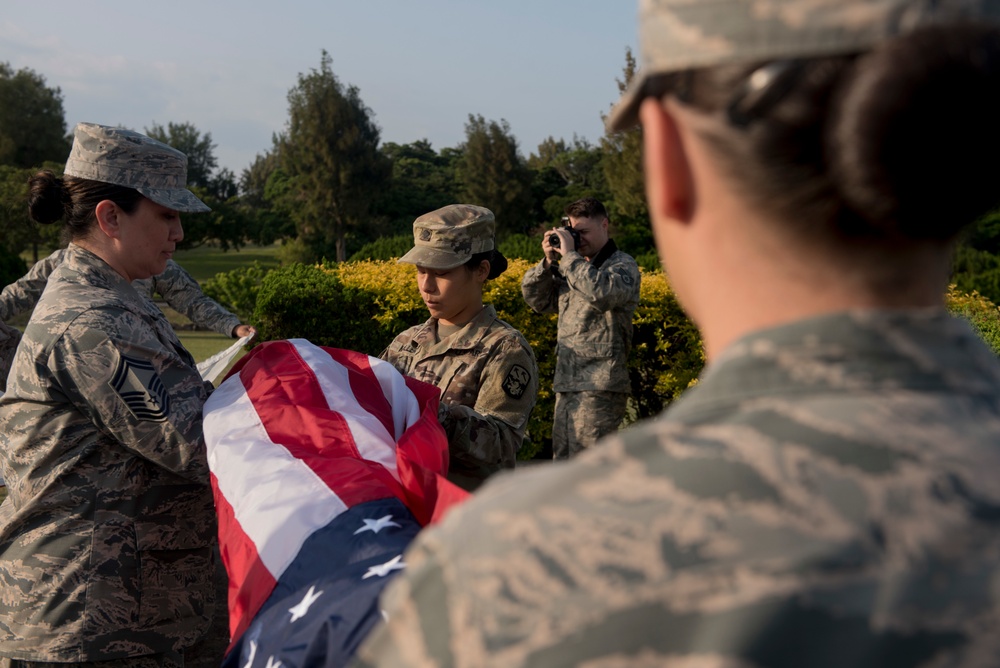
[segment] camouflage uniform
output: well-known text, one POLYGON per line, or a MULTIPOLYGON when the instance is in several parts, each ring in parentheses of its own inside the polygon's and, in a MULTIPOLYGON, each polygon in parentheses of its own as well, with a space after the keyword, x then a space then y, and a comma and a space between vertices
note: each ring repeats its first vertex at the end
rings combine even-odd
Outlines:
POLYGON ((6 390, 6 381, 21 334, 18 330, 5 324, 0 319, 0 394, 6 390))
POLYGON ((381 355, 402 373, 439 387, 442 391, 440 420, 448 435, 450 455, 449 479, 467 489, 473 489, 490 475, 500 470, 513 468, 538 391, 538 369, 532 350, 522 335, 507 323, 499 319, 493 306, 486 306, 477 316, 460 330, 442 341, 438 341, 437 320, 433 318, 400 334, 381 355))
POLYGON ((37 661, 90 661, 168 652, 190 646, 204 634, 215 607, 213 584, 215 517, 201 428, 201 410, 209 390, 163 315, 100 258, 72 244, 36 307, 16 356, 7 393, 0 400, 0 469, 10 492, 0 511, 0 656, 37 661))
MULTIPOLYGON (((198 284, 182 267, 172 260, 168 260, 165 271, 154 277, 133 281, 133 287, 142 294, 153 300, 154 293, 159 293, 169 306, 187 317, 198 326, 232 337, 234 329, 240 324, 240 319, 203 293, 198 284)), ((64 249, 55 251, 47 257, 37 262, 27 274, 16 282, 5 287, 0 295, 0 320, 7 320, 32 308, 40 297, 50 274, 61 262, 66 252, 64 249)))
POLYGON ((826 316, 750 335, 729 348, 662 418, 626 431, 570 462, 497 478, 438 527, 424 531, 406 557, 408 567, 383 599, 390 620, 361 649, 365 665, 538 666, 871 666, 1000 666, 1000 499, 1000 363, 964 323, 938 311, 868 312, 826 316))
POLYGON ((558 264, 547 265, 544 260, 527 272, 522 281, 522 295, 530 307, 540 313, 559 313, 556 369, 553 388, 557 394, 553 428, 553 458, 565 459, 578 453, 600 437, 615 430, 624 416, 626 400, 631 388, 627 366, 632 337, 632 317, 639 300, 641 274, 634 259, 617 248, 611 239, 590 262, 576 251, 567 251, 558 264))

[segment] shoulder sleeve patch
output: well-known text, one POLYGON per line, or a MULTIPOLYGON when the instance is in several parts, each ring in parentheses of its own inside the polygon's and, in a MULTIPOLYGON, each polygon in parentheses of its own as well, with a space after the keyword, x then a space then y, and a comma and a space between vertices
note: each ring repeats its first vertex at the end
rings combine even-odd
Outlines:
POLYGON ((502 383, 502 387, 505 393, 512 398, 519 399, 523 396, 531 379, 530 371, 515 363, 502 383))
POLYGON ((621 276, 625 284, 630 286, 634 283, 634 279, 627 270, 623 267, 619 267, 618 272, 621 276))
POLYGON ((170 399, 166 389, 151 363, 145 360, 135 358, 121 354, 119 358, 118 364, 109 384, 138 420, 160 422, 167 420, 170 413, 170 399))

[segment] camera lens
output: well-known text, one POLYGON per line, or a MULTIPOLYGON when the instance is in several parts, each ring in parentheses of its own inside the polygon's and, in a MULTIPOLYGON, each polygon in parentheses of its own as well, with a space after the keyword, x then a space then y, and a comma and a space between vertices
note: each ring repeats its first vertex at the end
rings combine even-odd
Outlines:
POLYGON ((560 243, 559 236, 554 233, 549 235, 548 239, 550 246, 556 248, 560 248, 560 243))

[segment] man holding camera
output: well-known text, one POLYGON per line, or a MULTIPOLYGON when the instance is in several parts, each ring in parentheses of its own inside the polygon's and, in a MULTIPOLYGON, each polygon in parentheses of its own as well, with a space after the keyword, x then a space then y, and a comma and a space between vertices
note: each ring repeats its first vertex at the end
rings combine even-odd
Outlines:
POLYGON ((522 282, 522 293, 529 306, 538 313, 558 313, 557 361, 553 388, 556 394, 553 428, 553 459, 569 459, 606 434, 616 430, 624 416, 630 389, 627 361, 632 339, 632 316, 639 302, 640 276, 638 265, 631 256, 619 250, 608 234, 609 221, 604 204, 590 197, 572 203, 565 210, 564 226, 545 234, 541 243, 545 258, 526 273, 522 282))

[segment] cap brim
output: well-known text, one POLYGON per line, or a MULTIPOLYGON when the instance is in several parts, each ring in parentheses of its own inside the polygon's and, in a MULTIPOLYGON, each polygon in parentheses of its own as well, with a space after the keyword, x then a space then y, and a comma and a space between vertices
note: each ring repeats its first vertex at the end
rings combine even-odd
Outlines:
POLYGON ((639 124, 638 111, 643 97, 642 93, 647 79, 645 72, 639 72, 633 78, 622 97, 613 107, 606 120, 606 127, 609 132, 621 132, 635 127, 639 124))
POLYGON ((136 189, 139 193, 156 203, 179 212, 192 213, 207 212, 211 209, 188 189, 157 189, 144 187, 136 189))
POLYGON ((413 248, 404 255, 397 261, 400 263, 408 263, 420 266, 434 269, 445 270, 455 268, 463 265, 470 259, 471 255, 467 257, 456 256, 455 254, 426 247, 418 247, 413 248))

